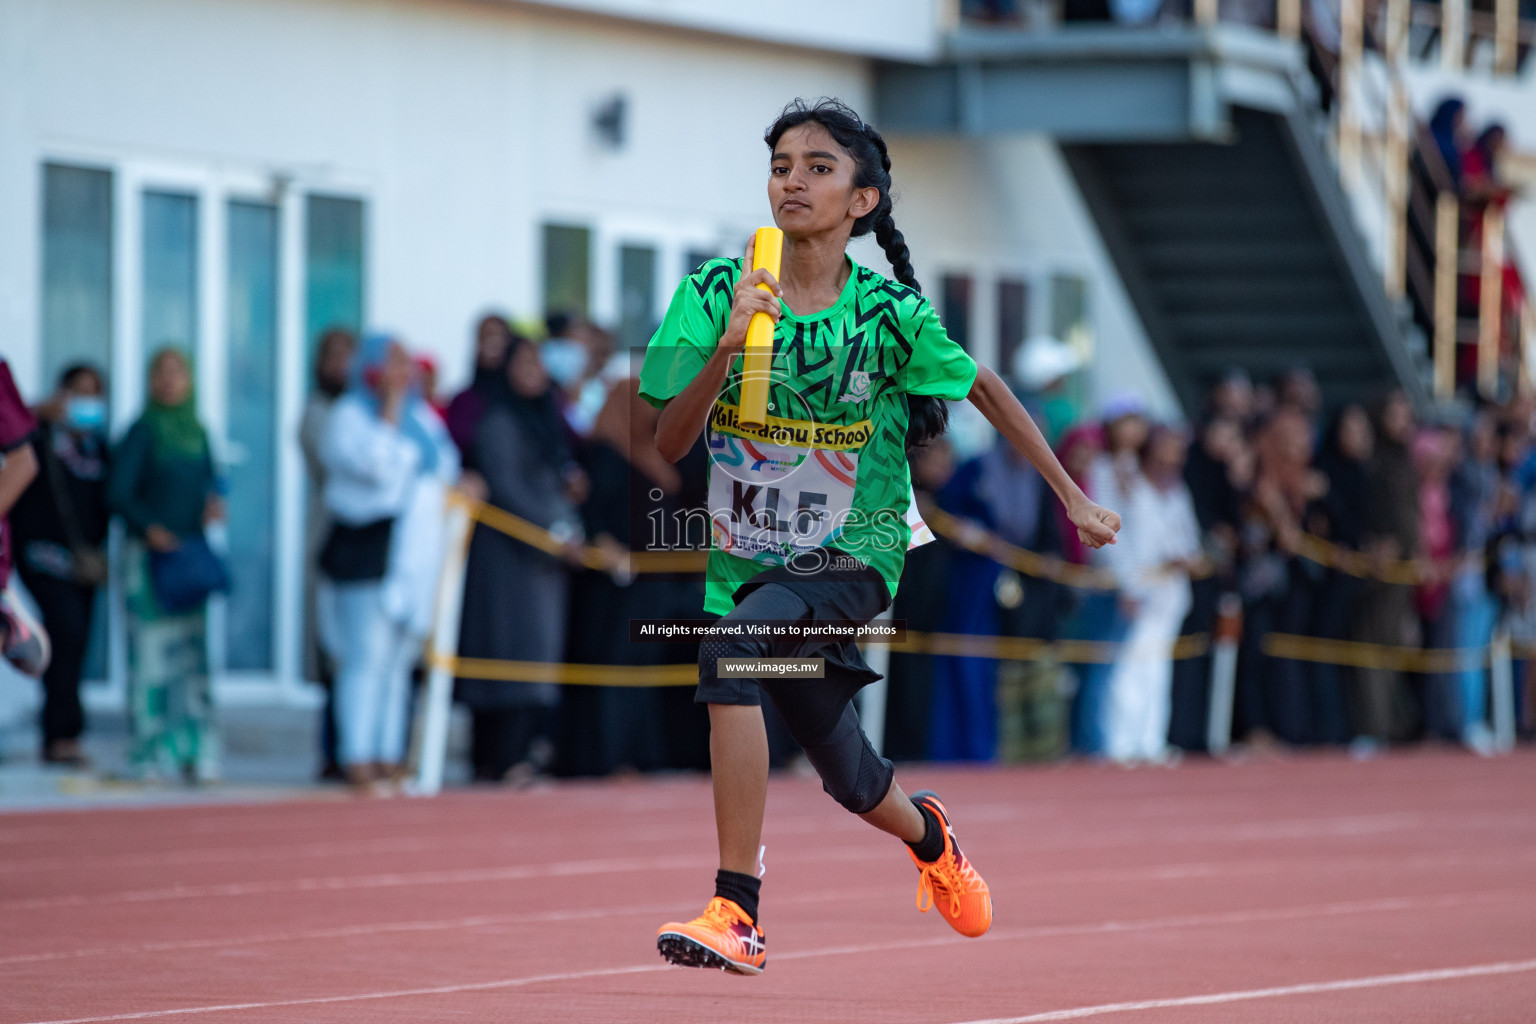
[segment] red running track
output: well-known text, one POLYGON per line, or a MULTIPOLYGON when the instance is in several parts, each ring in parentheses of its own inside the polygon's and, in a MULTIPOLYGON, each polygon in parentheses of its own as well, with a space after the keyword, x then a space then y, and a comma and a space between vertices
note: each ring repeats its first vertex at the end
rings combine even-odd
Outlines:
POLYGON ((967 941, 913 906, 916 873, 901 846, 838 809, 811 779, 776 778, 770 791, 763 915, 771 955, 759 979, 666 967, 655 954, 653 934, 662 921, 697 914, 712 891, 713 827, 706 779, 568 784, 530 793, 462 793, 428 801, 355 802, 343 797, 279 804, 0 815, 0 1024, 50 1021, 367 1022, 881 1022, 927 1024, 1103 1018, 1116 1022, 1531 1022, 1536 1014, 1536 753, 1486 761, 1442 750, 1356 762, 1334 756, 1131 771, 1100 767, 975 770, 904 769, 904 784, 937 788, 953 810, 960 840, 993 887, 997 921, 988 937, 967 941))

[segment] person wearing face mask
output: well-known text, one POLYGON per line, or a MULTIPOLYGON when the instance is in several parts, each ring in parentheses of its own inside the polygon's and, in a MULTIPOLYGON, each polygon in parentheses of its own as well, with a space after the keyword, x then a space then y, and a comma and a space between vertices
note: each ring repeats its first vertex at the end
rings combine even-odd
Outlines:
POLYGON ((588 348, 576 335, 582 325, 571 316, 561 313, 553 313, 546 317, 547 338, 538 348, 539 357, 549 377, 567 398, 574 397, 586 375, 591 360, 588 348))
POLYGON ((56 651, 43 677, 44 701, 41 713, 42 761, 81 768, 86 764, 79 740, 86 724, 78 692, 97 589, 107 581, 108 565, 104 551, 109 520, 106 492, 108 453, 106 441, 107 414, 102 377, 95 367, 78 363, 62 372, 55 395, 35 411, 40 424, 31 444, 40 471, 10 515, 19 574, 38 605, 56 651))

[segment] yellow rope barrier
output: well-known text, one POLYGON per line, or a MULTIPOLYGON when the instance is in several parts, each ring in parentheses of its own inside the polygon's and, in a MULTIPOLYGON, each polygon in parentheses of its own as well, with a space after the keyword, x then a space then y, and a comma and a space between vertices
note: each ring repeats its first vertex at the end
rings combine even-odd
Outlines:
POLYGON ((933 531, 965 549, 985 556, 1007 567, 1030 576, 1085 589, 1114 590, 1118 584, 1109 572, 1068 563, 1062 559, 1040 554, 1012 544, 975 523, 957 517, 935 506, 925 504, 922 510, 924 520, 933 531))
MULTIPOLYGON (((586 568, 619 574, 674 573, 704 572, 709 552, 695 550, 630 552, 616 559, 609 551, 594 545, 583 545, 580 549, 580 562, 586 568)), ((464 506, 472 518, 477 522, 556 557, 565 557, 566 545, 547 529, 493 505, 474 501, 454 493, 449 499, 464 506)))
POLYGON ((1262 639, 1261 650, 1272 657, 1369 669, 1430 673, 1443 673, 1484 666, 1490 661, 1488 648, 1454 648, 1424 649, 1336 639, 1326 639, 1279 633, 1268 633, 1262 639))
POLYGON ((444 668, 460 678, 510 682, 558 683, 568 685, 584 685, 637 687, 694 685, 699 681, 696 663, 643 666, 604 665, 463 658, 434 653, 427 655, 427 663, 433 668, 444 668))
MULTIPOLYGON (((582 664, 462 658, 429 652, 427 665, 448 670, 458 678, 593 686, 650 687, 692 686, 698 681, 696 663, 638 666, 582 664)), ((1423 673, 1445 673, 1486 666, 1491 658, 1487 648, 1418 648, 1274 633, 1265 634, 1260 647, 1266 656, 1349 667, 1423 673)), ((908 631, 905 641, 889 643, 892 653, 927 654, 1019 661, 1047 659, 1066 664, 1110 664, 1119 656, 1120 643, 1073 640, 1046 641, 1028 638, 908 631)), ((1201 657, 1210 651, 1211 637, 1201 632, 1178 637, 1171 656, 1175 661, 1201 657)), ((1536 656, 1536 648, 1518 648, 1516 657, 1536 656)))
MULTIPOLYGON (((1261 638, 1262 653, 1272 657, 1361 668, 1416 672, 1449 672, 1489 664, 1487 648, 1429 649, 1270 633, 1261 638)), ((448 670, 460 678, 605 686, 683 686, 697 683, 697 665, 622 666, 461 658, 431 652, 427 664, 448 670)), ((1101 664, 1114 662, 1121 646, 1115 643, 907 631, 905 641, 888 644, 893 652, 993 658, 1001 660, 1034 660, 1049 657, 1064 663, 1101 664)), ((1107 571, 1076 565, 1013 545, 984 528, 933 506, 923 509, 924 519, 935 532, 960 546, 1031 577, 1050 580, 1081 589, 1114 590, 1117 582, 1107 571)), ((1379 561, 1311 534, 1300 535, 1294 554, 1355 577, 1405 585, 1421 584, 1433 574, 1422 563, 1406 560, 1379 561)), ((706 551, 631 552, 618 558, 599 546, 580 547, 580 563, 589 568, 619 574, 702 572, 708 556, 706 551)), ((548 530, 499 508, 455 494, 449 499, 464 506, 476 522, 561 558, 568 548, 548 530)), ((1209 650, 1210 637, 1204 633, 1178 637, 1173 654, 1176 660, 1202 656, 1209 650)), ((1517 655, 1536 654, 1522 649, 1517 655)))
MULTIPOLYGON (((1302 534, 1297 540, 1294 554, 1356 578, 1373 579, 1392 584, 1417 585, 1435 580, 1438 574, 1434 568, 1418 561, 1397 559, 1379 561, 1368 554, 1343 547, 1312 534, 1302 534)), ((1481 556, 1469 555, 1462 562, 1467 565, 1481 565, 1481 556)))
MULTIPOLYGON (((432 652, 426 658, 428 666, 445 669, 459 678, 578 685, 634 687, 694 685, 698 680, 696 663, 641 666, 604 665, 463 658, 432 652)), ((1027 638, 907 631, 905 640, 888 644, 895 653, 920 653, 1005 660, 1038 660, 1048 656, 1058 662, 1078 664, 1112 664, 1122 647, 1117 643, 1073 640, 1047 641, 1027 638)), ((1173 653, 1175 661, 1200 656, 1209 650, 1209 635, 1193 634, 1178 638, 1173 653)))
MULTIPOLYGON (((1081 589, 1108 591, 1118 589, 1114 576, 1105 570, 1078 565, 1011 544, 988 529, 924 502, 921 512, 932 531, 962 548, 984 556, 1025 575, 1081 589)), ((1441 573, 1419 561, 1394 559, 1384 561, 1305 532, 1294 541, 1294 555, 1354 577, 1402 585, 1416 585, 1436 579, 1441 573)), ((586 568, 621 575, 704 572, 708 550, 632 551, 616 557, 612 551, 590 544, 579 548, 579 562, 586 568)), ((449 499, 464 506, 475 521, 556 557, 565 557, 567 546, 547 529, 495 506, 454 494, 449 499)), ((1205 558, 1188 574, 1192 580, 1210 576, 1215 569, 1205 558)))

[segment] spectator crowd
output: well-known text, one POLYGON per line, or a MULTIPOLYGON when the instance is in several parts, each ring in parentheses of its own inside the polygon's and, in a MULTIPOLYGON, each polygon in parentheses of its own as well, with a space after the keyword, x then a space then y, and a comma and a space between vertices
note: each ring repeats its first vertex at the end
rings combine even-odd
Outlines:
MULTIPOLYGON (((1060 458, 1094 500, 1122 511, 1125 525, 1118 544, 1085 557, 1038 476, 1002 446, 955 466, 946 444, 937 443, 914 459, 915 485, 941 509, 981 526, 1013 546, 1102 569, 1103 582, 1028 577, 968 548, 941 543, 912 553, 895 614, 915 630, 1087 641, 1107 654, 1078 665, 1036 664, 1036 685, 1007 686, 1008 671, 982 658, 898 655, 894 659, 887 748, 907 757, 989 759, 1042 749, 1129 762, 1161 762, 1208 745, 1212 672, 1210 645, 1220 617, 1239 630, 1231 735, 1252 750, 1343 744, 1362 757, 1395 743, 1435 739, 1490 753, 1490 671, 1483 657, 1497 628, 1507 628, 1518 653, 1529 645, 1536 466, 1531 444, 1532 399, 1523 396, 1458 415, 1422 420, 1398 390, 1327 412, 1310 372, 1297 368, 1260 387, 1234 369, 1213 388, 1194 431, 1153 422, 1136 395, 1112 396, 1096 419, 1064 430, 1056 441, 1060 458), (1423 673, 1402 671, 1423 648, 1457 654, 1423 673), (1291 658, 1271 653, 1275 635, 1293 639, 1291 658)), ((1528 684, 1518 672, 1512 697, 1519 715, 1529 716, 1528 684)))
MULTIPOLYGON (((1088 495, 1124 516, 1118 544, 1085 552, 1041 476, 1007 444, 967 430, 961 406, 954 433, 911 453, 914 490, 940 538, 910 551, 894 614, 913 635, 1040 640, 1037 658, 930 652, 918 642, 892 652, 883 746, 896 759, 992 761, 1074 754, 1126 763, 1164 763, 1209 742, 1213 634, 1238 631, 1231 739, 1254 751, 1336 744, 1365 757, 1393 743, 1433 740, 1491 753, 1489 642, 1502 629, 1520 652, 1536 642, 1536 405, 1529 396, 1424 419, 1400 391, 1328 408, 1304 367, 1257 385, 1236 368, 1214 385, 1193 429, 1155 419, 1137 394, 1113 394, 1089 417, 1073 400, 1077 355, 1063 343, 1036 337, 1020 348, 1006 375, 1088 495), (1413 674, 1396 658, 1281 657, 1270 649, 1275 635, 1381 650, 1455 649, 1470 656, 1413 674), (1038 556, 1032 571, 959 538, 966 533, 1038 556)), ((540 528, 555 542, 539 548, 480 522, 468 551, 458 655, 505 669, 457 681, 455 696, 469 711, 472 775, 483 782, 707 767, 707 722, 686 687, 563 686, 525 665, 688 665, 695 645, 629 642, 630 618, 701 618, 699 572, 632 572, 629 554, 657 546, 657 522, 685 522, 705 505, 705 442, 674 466, 655 451, 655 410, 638 398, 633 357, 580 317, 550 316, 539 340, 493 313, 476 325, 472 383, 446 403, 434 393, 435 368, 389 334, 324 333, 298 439, 309 474, 306 670, 329 694, 319 740, 326 775, 378 794, 398 785, 445 546, 445 499, 451 489, 540 528)), ((144 414, 110 447, 100 371, 71 366, 46 401, 14 412, 6 467, 37 463, 9 514, 10 548, 54 645, 43 679, 42 758, 82 765, 80 679, 96 592, 109 578, 108 521, 122 519, 133 770, 143 776, 216 777, 219 757, 207 658, 207 599, 230 584, 207 527, 223 515, 222 484, 183 355, 169 347, 152 360, 144 414)), ((9 595, 1 603, 13 663, 28 622, 9 595)), ((1532 709, 1522 660, 1510 695, 1527 733, 1532 709)), ((775 761, 793 762, 794 743, 770 720, 775 761)), ((703 536, 661 538, 669 548, 705 545, 703 536)))

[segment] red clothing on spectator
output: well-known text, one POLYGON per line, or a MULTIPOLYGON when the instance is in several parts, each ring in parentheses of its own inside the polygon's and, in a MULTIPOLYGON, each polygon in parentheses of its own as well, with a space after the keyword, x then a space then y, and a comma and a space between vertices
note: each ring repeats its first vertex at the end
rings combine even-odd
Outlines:
MULTIPOLYGON (((1494 168, 1482 150, 1473 146, 1463 155, 1461 172, 1464 190, 1475 185, 1497 186, 1498 182, 1494 168)), ((1507 210, 1508 192, 1501 188, 1494 197, 1481 202, 1467 202, 1468 228, 1467 248, 1480 256, 1482 248, 1483 216, 1488 206, 1496 205, 1507 210)), ((1506 259, 1502 271, 1503 312, 1521 309, 1524 299, 1524 288, 1518 265, 1512 260, 1506 259)), ((1463 275, 1462 291, 1464 302, 1478 302, 1481 286, 1476 275, 1463 275)))
MULTIPOLYGON (((28 443, 37 426, 36 420, 20 396, 8 364, 0 358, 0 453, 7 457, 24 445, 28 443)), ((0 519, 0 588, 8 582, 12 563, 10 529, 8 519, 0 519)))

